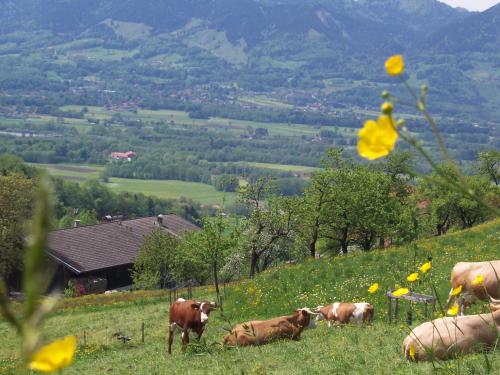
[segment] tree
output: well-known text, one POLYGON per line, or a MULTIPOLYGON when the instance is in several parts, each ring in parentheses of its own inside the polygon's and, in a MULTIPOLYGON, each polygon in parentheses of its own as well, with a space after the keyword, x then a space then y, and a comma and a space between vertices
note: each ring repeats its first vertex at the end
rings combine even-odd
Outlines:
POLYGON ((219 281, 221 268, 225 265, 229 256, 234 253, 238 244, 239 236, 239 222, 231 223, 228 217, 223 212, 220 208, 214 218, 206 217, 202 219, 202 231, 187 233, 183 236, 182 245, 182 253, 197 253, 199 258, 205 262, 208 266, 214 282, 218 302, 220 298, 219 281))
POLYGON ((0 175, 0 278, 7 279, 16 271, 20 271, 23 254, 25 231, 25 223, 32 215, 32 209, 35 186, 35 181, 17 174, 4 176, 0 175))
POLYGON ((133 266, 132 276, 134 285, 143 288, 164 288, 172 286, 179 278, 179 274, 176 268, 179 255, 178 251, 179 245, 179 240, 170 235, 166 234, 159 229, 155 229, 146 237, 133 266))
POLYGON ((498 186, 500 182, 500 151, 496 150, 491 150, 489 151, 481 152, 478 157, 480 165, 479 170, 480 174, 485 176, 488 178, 498 186))
POLYGON ((249 218, 245 222, 243 231, 245 240, 244 247, 247 250, 250 257, 250 271, 249 276, 252 278, 256 273, 266 269, 271 265, 273 261, 282 257, 286 257, 286 244, 290 243, 297 231, 298 215, 300 211, 300 200, 296 197, 284 197, 272 196, 265 200, 269 195, 272 189, 271 179, 263 177, 258 179, 255 183, 249 184, 240 192, 240 199, 248 206, 251 211, 249 218))

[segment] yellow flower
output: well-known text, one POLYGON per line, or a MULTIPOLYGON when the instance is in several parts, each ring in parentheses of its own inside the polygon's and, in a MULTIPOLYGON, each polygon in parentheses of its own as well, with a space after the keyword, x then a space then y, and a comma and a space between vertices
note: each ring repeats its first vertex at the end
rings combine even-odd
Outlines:
POLYGON ((393 150, 398 137, 398 134, 391 118, 387 116, 380 116, 377 122, 370 120, 366 121, 363 128, 359 131, 358 150, 359 155, 370 160, 373 160, 388 155, 393 150))
POLYGON ((393 104, 390 102, 384 102, 381 107, 381 111, 383 114, 390 115, 393 111, 393 104))
POLYGON ((394 55, 387 59, 385 63, 385 67, 387 75, 394 76, 401 75, 404 71, 405 66, 404 65, 404 60, 402 55, 394 55))
POLYGON ((64 338, 53 342, 41 348, 38 352, 34 354, 29 365, 30 369, 47 373, 57 372, 71 364, 76 348, 76 336, 67 336, 64 338))
POLYGON ((400 288, 396 290, 392 293, 392 294, 397 297, 405 295, 409 293, 409 289, 407 288, 400 288))
POLYGON ((415 347, 412 342, 409 347, 409 355, 412 360, 415 360, 415 347))
POLYGON ((453 289, 452 290, 450 293, 451 296, 456 296, 461 293, 462 289, 462 285, 459 285, 459 286, 453 289))
POLYGON ((411 274, 407 277, 407 281, 412 282, 414 282, 418 280, 419 279, 419 275, 418 272, 416 272, 411 274))
POLYGON ((431 269, 432 265, 433 264, 429 261, 425 263, 420 267, 420 271, 423 273, 426 273, 431 269))
POLYGON ((379 284, 377 283, 372 284, 368 289, 368 292, 372 294, 376 292, 379 288, 379 284))
POLYGON ((457 315, 459 310, 459 306, 456 304, 454 305, 450 308, 448 309, 447 314, 451 316, 455 316, 457 315))
POLYGON ((477 286, 482 285, 484 281, 484 276, 480 275, 479 275, 472 281, 472 285, 477 286))

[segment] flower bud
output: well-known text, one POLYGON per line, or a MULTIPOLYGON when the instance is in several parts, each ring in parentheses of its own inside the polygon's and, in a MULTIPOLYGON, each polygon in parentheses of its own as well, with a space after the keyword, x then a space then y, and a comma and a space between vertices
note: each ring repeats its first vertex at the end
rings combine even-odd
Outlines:
POLYGON ((421 95, 423 96, 427 95, 429 89, 427 85, 423 84, 425 85, 421 85, 421 95))
POLYGON ((403 126, 407 123, 406 122, 404 119, 398 119, 396 123, 396 126, 402 127, 403 126))
POLYGON ((381 107, 381 112, 386 115, 391 115, 393 110, 393 104, 390 102, 384 102, 381 107))
POLYGON ((388 91, 384 90, 381 94, 382 98, 385 99, 389 98, 390 97, 390 93, 388 91))

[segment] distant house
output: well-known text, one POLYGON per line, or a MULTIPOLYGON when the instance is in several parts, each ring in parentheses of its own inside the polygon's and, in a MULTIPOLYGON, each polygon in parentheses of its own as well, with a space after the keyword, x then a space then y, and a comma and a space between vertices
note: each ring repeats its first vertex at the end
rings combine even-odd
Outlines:
POLYGON ((113 152, 110 154, 110 158, 116 160, 124 160, 131 161, 132 159, 133 158, 137 156, 137 154, 136 153, 132 151, 127 151, 129 152, 113 152))
POLYGON ((79 226, 77 221, 74 228, 52 231, 49 236, 47 253, 57 266, 56 275, 52 284, 52 288, 65 289, 69 280, 76 280, 86 278, 100 278, 106 280, 105 290, 114 289, 131 285, 132 281, 130 271, 145 237, 155 229, 159 229, 172 236, 179 238, 184 231, 199 231, 198 227, 190 222, 176 215, 171 214, 121 221, 109 221, 95 225, 79 226))

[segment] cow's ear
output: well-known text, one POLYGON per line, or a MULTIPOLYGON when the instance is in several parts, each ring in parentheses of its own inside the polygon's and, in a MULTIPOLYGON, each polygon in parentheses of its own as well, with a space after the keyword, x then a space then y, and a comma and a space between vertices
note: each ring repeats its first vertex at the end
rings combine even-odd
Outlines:
POLYGON ((198 303, 195 303, 191 304, 191 307, 194 309, 198 309, 200 308, 200 304, 198 303))

